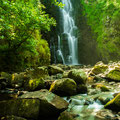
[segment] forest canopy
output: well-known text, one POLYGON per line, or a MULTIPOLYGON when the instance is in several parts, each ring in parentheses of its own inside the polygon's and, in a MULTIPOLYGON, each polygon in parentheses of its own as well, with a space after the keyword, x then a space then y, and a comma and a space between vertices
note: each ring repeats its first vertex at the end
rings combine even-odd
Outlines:
MULTIPOLYGON (((40 3, 39 0, 28 0, 30 1, 22 0, 0 0, 0 60, 2 67, 0 68, 9 69, 16 69, 20 67, 23 68, 29 67, 35 65, 40 65, 49 64, 50 60, 50 52, 47 41, 43 40, 41 36, 41 31, 45 32, 46 34, 49 30, 50 32, 50 27, 56 25, 56 22, 54 18, 50 18, 48 14, 44 11, 45 6, 40 3)), ((54 1, 54 4, 61 5, 59 4, 54 1)))
POLYGON ((118 0, 86 0, 82 0, 82 4, 84 7, 83 13, 87 18, 88 26, 89 24, 93 32, 96 36, 97 37, 98 49, 99 49, 101 54, 104 59, 110 59, 109 57, 113 56, 114 59, 114 56, 120 56, 120 22, 120 1, 118 0))

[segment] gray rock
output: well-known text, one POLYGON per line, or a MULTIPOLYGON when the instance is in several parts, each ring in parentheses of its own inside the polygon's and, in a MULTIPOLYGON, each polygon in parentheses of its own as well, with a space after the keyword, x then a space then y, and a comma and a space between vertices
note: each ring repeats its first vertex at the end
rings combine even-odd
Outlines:
POLYGON ((47 90, 39 90, 41 91, 32 92, 28 92, 24 94, 17 99, 10 100, 0 101, 0 117, 8 115, 10 116, 13 115, 30 119, 39 119, 39 117, 44 117, 42 118, 49 117, 57 116, 66 109, 67 109, 68 105, 68 103, 64 100, 58 96, 52 93, 47 90))
POLYGON ((68 73, 68 77, 72 79, 78 84, 85 84, 86 83, 87 75, 86 74, 83 70, 79 69, 81 70, 74 69, 72 70, 68 73))

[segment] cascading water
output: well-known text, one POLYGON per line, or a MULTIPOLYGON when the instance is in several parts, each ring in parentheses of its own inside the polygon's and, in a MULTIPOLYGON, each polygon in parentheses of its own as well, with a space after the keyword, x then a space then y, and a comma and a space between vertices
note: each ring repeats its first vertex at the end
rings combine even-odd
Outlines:
MULTIPOLYGON (((65 5, 64 8, 61 9, 60 12, 61 10, 62 20, 63 24, 62 25, 63 32, 60 34, 64 35, 63 34, 67 36, 67 39, 68 43, 67 41, 68 47, 68 54, 66 55, 64 50, 60 50, 61 54, 61 57, 63 57, 62 60, 64 60, 63 63, 68 64, 72 64, 77 65, 78 63, 78 51, 77 42, 78 40, 76 36, 77 27, 76 27, 73 17, 72 18, 73 13, 73 9, 72 4, 70 0, 61 0, 61 2, 65 5), (66 56, 67 58, 67 59, 65 58, 66 56)), ((61 40, 60 41, 63 41, 63 39, 61 38, 59 38, 58 38, 58 42, 59 42, 59 39, 61 40)), ((67 46, 63 44, 61 46, 65 47, 67 46)), ((63 43, 65 42, 62 42, 63 43)))

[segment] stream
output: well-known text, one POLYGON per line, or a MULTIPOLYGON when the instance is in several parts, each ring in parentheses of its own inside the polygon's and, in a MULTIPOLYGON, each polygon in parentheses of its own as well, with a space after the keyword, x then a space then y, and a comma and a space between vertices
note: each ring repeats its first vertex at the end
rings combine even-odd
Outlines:
POLYGON ((114 98, 114 94, 119 91, 119 88, 118 88, 115 90, 113 90, 115 89, 109 86, 111 89, 111 90, 107 92, 103 92, 98 89, 99 90, 96 90, 89 88, 88 94, 79 94, 74 96, 68 97, 64 97, 65 100, 70 103, 68 108, 67 111, 77 115, 77 118, 74 120, 120 120, 120 118, 116 118, 114 117, 118 115, 115 113, 111 113, 113 112, 106 109, 104 109, 104 105, 109 101, 114 98), (100 114, 101 116, 98 115, 100 114))

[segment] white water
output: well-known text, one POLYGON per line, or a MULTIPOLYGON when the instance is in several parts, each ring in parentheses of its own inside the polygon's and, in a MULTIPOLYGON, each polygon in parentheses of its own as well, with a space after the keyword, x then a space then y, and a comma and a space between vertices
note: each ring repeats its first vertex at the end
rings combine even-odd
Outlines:
MULTIPOLYGON (((63 61, 67 64, 72 64, 77 65, 78 63, 78 51, 77 42, 78 40, 76 36, 75 37, 75 32, 77 28, 74 21, 73 17, 72 13, 73 15, 73 8, 70 0, 61 0, 61 2, 65 5, 63 9, 61 9, 62 16, 63 22, 63 33, 67 35, 68 37, 69 54, 68 56, 64 55, 63 59, 65 60, 64 57, 69 57, 67 58, 69 59, 65 61, 63 61)), ((63 52, 65 51, 61 51, 61 52, 62 56, 61 57, 63 56, 62 52, 63 52)))
POLYGON ((65 61, 61 50, 60 41, 60 36, 58 36, 58 50, 57 51, 59 56, 61 56, 63 63, 64 65, 65 63, 65 61))

